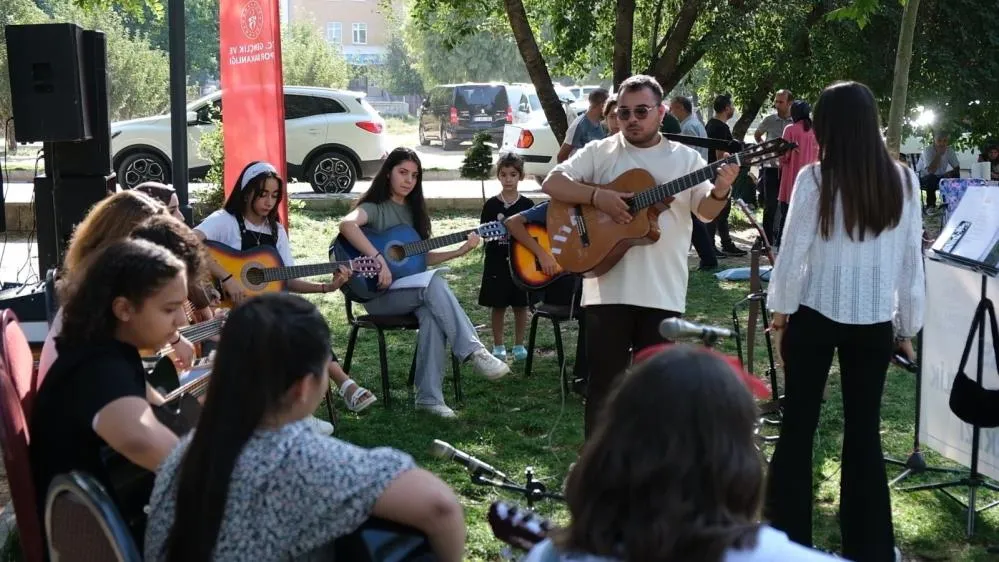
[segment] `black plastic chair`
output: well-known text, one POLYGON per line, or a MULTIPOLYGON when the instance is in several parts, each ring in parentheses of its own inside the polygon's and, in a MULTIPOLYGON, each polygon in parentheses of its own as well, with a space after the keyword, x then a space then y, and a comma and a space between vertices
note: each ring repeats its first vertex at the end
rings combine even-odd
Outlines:
POLYGON ((45 508, 45 526, 49 559, 64 562, 142 562, 142 557, 129 528, 116 506, 104 488, 95 478, 84 472, 74 471, 56 477, 49 486, 45 508))
MULTIPOLYGON (((358 335, 361 329, 371 329, 377 333, 382 392, 381 399, 387 408, 391 407, 390 385, 385 336, 386 331, 409 330, 417 331, 420 323, 414 314, 400 315, 378 315, 366 314, 355 316, 352 307, 353 302, 349 299, 345 299, 346 315, 351 328, 343 364, 343 370, 349 374, 358 335)), ((461 387, 461 369, 459 360, 451 352, 455 400, 460 403, 463 399, 461 387)), ((407 383, 411 390, 415 381, 416 359, 418 352, 415 346, 407 383)))

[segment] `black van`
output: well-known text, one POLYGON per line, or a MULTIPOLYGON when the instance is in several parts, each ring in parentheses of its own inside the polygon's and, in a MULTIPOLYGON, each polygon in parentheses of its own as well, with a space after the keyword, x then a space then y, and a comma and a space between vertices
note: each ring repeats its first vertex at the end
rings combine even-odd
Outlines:
POLYGON ((497 145, 501 144, 505 125, 513 122, 513 109, 510 104, 506 85, 501 83, 466 83, 436 86, 429 92, 418 112, 418 132, 421 145, 429 145, 431 139, 440 141, 446 151, 454 149, 463 141, 471 141, 475 134, 481 132, 488 132, 497 145))

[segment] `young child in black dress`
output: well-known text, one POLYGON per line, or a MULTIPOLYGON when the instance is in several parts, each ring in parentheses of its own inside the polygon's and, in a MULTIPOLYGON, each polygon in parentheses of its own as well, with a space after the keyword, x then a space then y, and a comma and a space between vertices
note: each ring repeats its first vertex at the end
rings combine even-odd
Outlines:
MULTIPOLYGON (((506 240, 487 242, 485 250, 485 260, 479 297, 479 305, 492 308, 491 323, 494 342, 493 355, 505 361, 507 354, 504 338, 505 316, 507 306, 513 309, 515 322, 513 356, 515 360, 524 360, 528 356, 524 343, 527 320, 528 293, 514 285, 509 264, 509 247, 506 240)), ((515 154, 507 153, 501 155, 497 162, 497 175, 502 187, 501 193, 487 200, 482 209, 481 222, 500 221, 533 207, 534 201, 518 193, 518 185, 524 176, 523 160, 515 154)))

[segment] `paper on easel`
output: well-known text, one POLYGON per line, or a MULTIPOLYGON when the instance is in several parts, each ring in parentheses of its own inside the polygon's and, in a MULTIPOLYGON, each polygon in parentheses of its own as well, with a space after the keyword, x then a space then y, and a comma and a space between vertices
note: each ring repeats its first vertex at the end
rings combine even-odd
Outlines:
POLYGON ((991 162, 978 162, 971 165, 971 177, 975 179, 985 179, 987 180, 991 179, 991 162))
POLYGON ((973 185, 968 187, 957 208, 951 216, 931 249, 939 255, 982 265, 994 271, 999 265, 999 190, 983 185, 973 185))
POLYGON ((443 267, 434 269, 427 270, 421 273, 410 275, 394 281, 390 286, 388 290, 407 289, 411 289, 415 288, 419 289, 426 288, 434 277, 439 272, 446 271, 450 268, 443 267))

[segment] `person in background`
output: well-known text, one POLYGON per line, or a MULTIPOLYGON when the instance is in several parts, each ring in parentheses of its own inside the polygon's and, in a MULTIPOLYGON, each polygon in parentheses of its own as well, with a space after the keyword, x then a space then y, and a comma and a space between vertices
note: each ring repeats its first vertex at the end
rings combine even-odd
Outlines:
POLYGON ((607 562, 630 561, 737 562, 833 562, 834 558, 792 543, 784 533, 759 522, 764 480, 763 468, 754 435, 759 414, 752 393, 726 358, 705 348, 681 345, 654 346, 636 354, 634 365, 622 375, 600 415, 598 425, 568 477, 565 495, 572 520, 566 528, 549 532, 549 538, 532 549, 524 562, 607 562))
POLYGON ((990 162, 990 178, 994 181, 999 181, 999 144, 994 144, 987 147, 985 151, 980 156, 978 162, 990 162))
MULTIPOLYGON (((718 259, 727 256, 715 248, 713 238, 709 233, 707 224, 703 222, 692 213, 691 218, 693 225, 691 241, 700 259, 698 271, 712 271, 718 267, 718 259)), ((694 114, 691 100, 683 96, 674 96, 670 103, 670 113, 676 116, 680 124, 680 134, 693 137, 707 138, 707 133, 704 126, 694 114)), ((708 155, 708 148, 689 146, 704 158, 706 166, 708 155)), ((726 208, 731 207, 728 201, 726 208)))
POLYGON ((331 331, 318 309, 303 298, 285 292, 256 296, 233 310, 223 328, 206 399, 197 427, 182 440, 159 468, 150 502, 150 516, 145 536, 145 559, 154 562, 226 562, 295 560, 306 554, 310 560, 330 560, 331 542, 354 531, 372 516, 395 522, 425 533, 440 561, 460 562, 466 536, 461 506, 448 486, 416 465, 409 455, 390 448, 364 449, 337 439, 316 435, 306 420, 322 401, 328 387, 331 331))
MULTIPOLYGON (((505 239, 486 243, 485 256, 478 300, 479 305, 491 308, 491 326, 494 343, 492 355, 504 362, 508 356, 504 340, 506 308, 512 308, 514 316, 514 345, 512 349, 513 358, 519 362, 527 358, 527 352, 524 343, 528 314, 528 293, 515 285, 512 277, 509 260, 509 242, 505 239)), ((481 212, 480 223, 499 221, 533 207, 535 202, 519 193, 518 185, 524 176, 524 164, 519 155, 506 153, 499 156, 496 165, 498 178, 502 188, 500 193, 486 201, 481 212)))
POLYGON ((791 196, 786 228, 791 235, 783 243, 770 278, 767 303, 772 313, 771 330, 782 333, 781 346, 786 377, 783 420, 769 469, 765 516, 799 545, 812 546, 813 445, 825 389, 834 353, 838 355, 843 405, 842 468, 839 513, 844 558, 858 562, 884 562, 901 559, 895 547, 890 497, 881 445, 881 402, 888 366, 896 348, 915 360, 911 340, 922 327, 925 297, 919 188, 915 174, 890 156, 882 137, 876 100, 867 86, 854 82, 838 82, 824 89, 816 105, 813 125, 820 153, 820 163, 806 166, 798 175, 791 196))
POLYGON ((791 106, 791 115, 793 123, 785 128, 782 136, 785 140, 797 144, 796 148, 780 156, 780 190, 778 196, 779 205, 776 234, 772 244, 775 251, 779 248, 785 222, 787 215, 795 181, 802 168, 819 160, 819 148, 810 116, 811 108, 809 104, 802 100, 795 100, 791 106))
MULTIPOLYGON (((716 97, 713 103, 715 116, 706 123, 705 130, 708 138, 726 141, 733 141, 731 130, 727 123, 735 115, 731 95, 724 94, 716 97)), ((716 219, 706 224, 709 237, 713 245, 716 233, 721 243, 721 250, 716 250, 716 254, 737 257, 745 256, 747 252, 737 247, 732 240, 729 228, 729 219, 731 208, 731 200, 716 219)), ((708 149, 708 162, 712 163, 722 158, 719 152, 713 149, 708 149)))
MULTIPOLYGON (((778 160, 768 160, 760 165, 760 174, 758 189, 763 200, 764 209, 762 226, 771 243, 775 243, 776 237, 775 225, 778 208, 778 198, 781 179, 781 173, 778 160)), ((793 100, 793 96, 789 90, 782 89, 775 94, 773 104, 777 113, 768 115, 763 119, 754 134, 755 142, 760 143, 782 137, 784 129, 793 122, 790 115, 790 106, 793 100)))
POLYGON ((926 212, 931 213, 936 212, 936 194, 939 187, 940 180, 944 178, 960 178, 960 164, 955 151, 949 144, 949 134, 944 131, 937 131, 934 136, 934 143, 923 150, 920 161, 917 167, 921 189, 926 191, 926 212))
POLYGON ((604 120, 607 130, 607 136, 616 134, 620 131, 620 127, 615 110, 617 106, 617 101, 616 96, 613 95, 608 98, 603 110, 604 120))
POLYGON ((609 92, 602 88, 597 88, 588 94, 589 108, 572 122, 567 131, 565 139, 556 157, 558 163, 568 159, 574 152, 592 141, 604 138, 605 133, 601 125, 605 103, 609 97, 609 92))
POLYGON ((146 194, 161 202, 167 209, 167 213, 181 221, 184 222, 185 218, 179 209, 179 200, 174 188, 158 182, 148 181, 140 184, 134 187, 135 190, 146 194))

